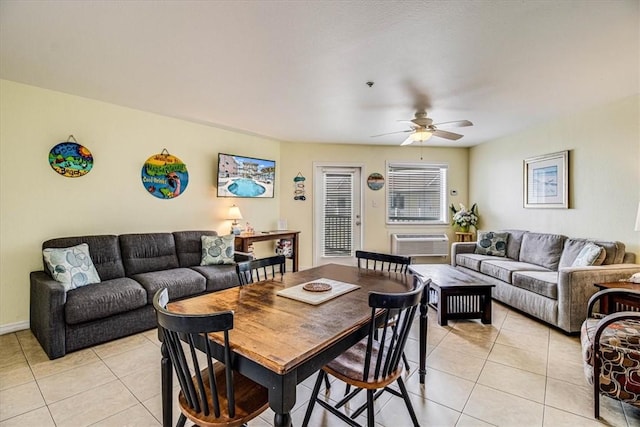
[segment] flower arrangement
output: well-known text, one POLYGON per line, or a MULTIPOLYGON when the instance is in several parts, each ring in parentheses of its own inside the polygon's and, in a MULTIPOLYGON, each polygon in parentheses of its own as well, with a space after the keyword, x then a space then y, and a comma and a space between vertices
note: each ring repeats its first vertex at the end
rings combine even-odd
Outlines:
POLYGON ((459 205, 459 209, 456 210, 455 206, 452 203, 450 207, 453 215, 452 218, 452 225, 457 226, 461 231, 466 232, 468 231, 470 226, 474 226, 475 227, 479 219, 477 211, 477 204, 474 203, 469 211, 461 202, 459 205))

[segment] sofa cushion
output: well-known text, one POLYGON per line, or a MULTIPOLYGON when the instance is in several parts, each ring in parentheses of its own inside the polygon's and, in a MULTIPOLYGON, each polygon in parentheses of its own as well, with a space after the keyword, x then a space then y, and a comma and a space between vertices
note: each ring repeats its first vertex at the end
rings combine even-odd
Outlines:
POLYGON ((206 281, 205 277, 189 268, 175 268, 170 270, 155 271, 137 274, 131 277, 135 280, 140 283, 147 293, 147 302, 152 304, 155 293, 162 288, 167 288, 170 300, 189 296, 204 292, 206 287, 206 281))
POLYGON ((124 234, 119 237, 123 262, 127 276, 132 276, 141 273, 177 268, 179 265, 175 249, 174 239, 172 233, 147 233, 143 234, 124 234))
POLYGON ((520 250, 523 236, 527 233, 527 231, 521 230, 501 230, 508 233, 506 253, 507 257, 515 260, 519 260, 520 250))
POLYGON ((475 251, 475 253, 483 255, 490 255, 500 257, 504 257, 506 253, 507 240, 508 234, 503 232, 479 231, 475 251))
POLYGON ((456 255, 456 265, 462 266, 478 272, 480 271, 480 266, 483 261, 490 260, 506 260, 505 258, 501 257, 487 255, 462 253, 456 255))
POLYGON ((538 265, 554 271, 558 269, 559 262, 563 249, 566 236, 561 235, 537 233, 526 233, 523 237, 519 257, 519 261, 538 265))
POLYGON ((118 241, 118 236, 112 235, 97 235, 93 236, 85 236, 61 238, 52 239, 44 242, 41 248, 64 248, 74 246, 83 243, 88 244, 90 256, 100 278, 104 281, 125 276, 125 272, 121 257, 120 247, 118 241))
POLYGON ((207 230, 205 231, 182 231, 173 233, 175 242, 176 250, 180 267, 190 267, 200 265, 202 254, 202 245, 201 238, 203 235, 210 236, 215 236, 218 234, 214 231, 207 230))
POLYGON ((486 260, 481 263, 480 272, 505 282, 508 283, 512 283, 512 273, 516 271, 548 271, 548 269, 535 265, 527 263, 508 260, 486 260))
POLYGON ((566 239, 559 263, 558 268, 571 267, 574 261, 584 246, 589 242, 587 239, 573 238, 566 239))
POLYGON ((232 235, 220 236, 202 236, 202 256, 200 265, 235 264, 234 254, 235 240, 235 235, 231 234, 232 235))
POLYGON ((592 242, 604 248, 606 252, 605 258, 602 265, 606 265, 617 264, 623 263, 626 247, 624 243, 617 241, 605 241, 595 240, 592 242))
POLYGON ((49 248, 43 249, 43 258, 46 266, 53 279, 63 284, 66 291, 91 284, 100 283, 100 278, 90 256, 88 246, 85 242, 78 245, 67 248, 49 248))
POLYGON ((229 288, 240 285, 239 284, 238 276, 236 272, 235 265, 213 265, 209 266, 194 266, 190 268, 202 275, 206 278, 206 291, 211 292, 229 288))
POLYGON ((512 285, 527 290, 552 299, 557 299, 557 292, 558 272, 554 271, 515 271, 512 276, 512 285))
POLYGON ((138 283, 132 279, 123 277, 109 280, 89 286, 77 288, 68 292, 66 302, 64 306, 66 322, 70 324, 76 324, 103 318, 132 310, 146 305, 148 301, 145 289, 138 283))

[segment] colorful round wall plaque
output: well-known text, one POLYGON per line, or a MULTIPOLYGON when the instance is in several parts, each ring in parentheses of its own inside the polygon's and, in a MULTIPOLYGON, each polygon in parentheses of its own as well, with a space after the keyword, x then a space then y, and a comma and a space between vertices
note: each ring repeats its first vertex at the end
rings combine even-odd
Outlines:
POLYGON ((372 173, 368 176, 367 183, 368 187, 372 190, 380 190, 384 185, 384 177, 379 173, 372 173))
POLYGON ((165 199, 169 199, 177 197, 185 191, 188 183, 188 173, 186 165, 177 157, 169 154, 165 149, 159 154, 154 155, 148 158, 142 168, 141 177, 143 186, 152 195, 158 198, 165 199))
POLYGON ((52 148, 49 153, 49 163, 53 169, 57 173, 66 177, 80 177, 85 175, 93 168, 93 156, 89 149, 75 142, 68 141, 59 143, 52 148))

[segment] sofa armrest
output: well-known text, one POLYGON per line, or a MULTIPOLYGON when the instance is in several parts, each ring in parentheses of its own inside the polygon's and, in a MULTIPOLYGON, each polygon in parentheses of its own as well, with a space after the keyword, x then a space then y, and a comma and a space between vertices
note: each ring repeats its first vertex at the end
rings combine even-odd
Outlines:
POLYGON ((454 242, 451 246, 451 253, 450 262, 452 266, 456 267, 456 255, 463 253, 474 253, 476 245, 476 242, 454 242))
POLYGON ((640 264, 612 264, 612 265, 560 268, 558 279, 558 326, 568 331, 579 331, 582 323, 587 318, 587 309, 589 298, 599 290, 594 285, 598 283, 614 282, 628 278, 633 274, 640 271, 640 264))
POLYGON ((249 261, 254 259, 254 255, 252 253, 235 251, 234 254, 234 259, 236 263, 240 262, 249 261))
POLYGON ((65 337, 66 329, 64 314, 64 306, 66 302, 66 293, 62 284, 54 280, 43 271, 30 272, 30 328, 51 360, 65 355, 66 351, 65 337))

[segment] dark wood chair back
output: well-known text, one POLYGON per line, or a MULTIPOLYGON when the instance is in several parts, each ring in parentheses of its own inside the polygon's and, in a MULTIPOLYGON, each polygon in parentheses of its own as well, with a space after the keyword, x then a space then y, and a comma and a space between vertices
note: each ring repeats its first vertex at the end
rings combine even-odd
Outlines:
POLYGON ((374 426, 374 401, 384 390, 403 398, 415 427, 419 424, 408 393, 402 377, 403 368, 400 364, 411 326, 416 314, 426 284, 419 276, 414 275, 414 289, 404 293, 391 293, 369 292, 369 304, 371 311, 368 336, 324 366, 318 375, 306 413, 302 423, 303 427, 308 425, 316 402, 351 426, 360 426, 354 421, 363 411, 367 410, 368 426, 374 426), (339 402, 332 404, 319 397, 319 391, 323 379, 327 382, 327 373, 351 386, 357 387, 354 391, 347 391, 339 402), (339 409, 363 390, 366 390, 367 402, 347 415, 339 409), (393 381, 397 383, 399 390, 388 387, 393 381))
POLYGON ((356 257, 358 261, 358 267, 361 268, 385 271, 390 271, 407 274, 408 266, 411 264, 411 257, 396 255, 364 251, 357 250, 356 253, 356 257))
POLYGON ((367 382, 371 380, 378 381, 396 373, 406 344, 410 329, 416 313, 424 288, 424 284, 418 276, 414 276, 415 285, 412 291, 404 293, 387 293, 369 292, 369 305, 372 309, 369 334, 367 342, 366 356, 364 363, 362 381, 367 382), (382 316, 378 313, 382 309, 382 316))
POLYGON ((173 313, 167 310, 168 293, 165 287, 156 293, 153 301, 157 316, 159 333, 175 371, 181 390, 178 401, 182 414, 178 425, 184 425, 185 417, 200 426, 242 424, 256 417, 268 407, 268 390, 231 369, 231 354, 229 342, 229 332, 233 327, 234 314, 230 311, 219 312, 208 314, 183 314, 173 313), (214 332, 223 332, 224 336, 223 364, 215 361, 207 335, 214 332), (201 369, 198 353, 202 358, 202 352, 197 349, 203 349, 206 356, 206 366, 201 369))
POLYGON ((281 278, 285 274, 286 268, 285 261, 286 259, 284 255, 275 256, 247 261, 236 264, 236 271, 241 285, 244 285, 273 278, 279 273, 281 278))

